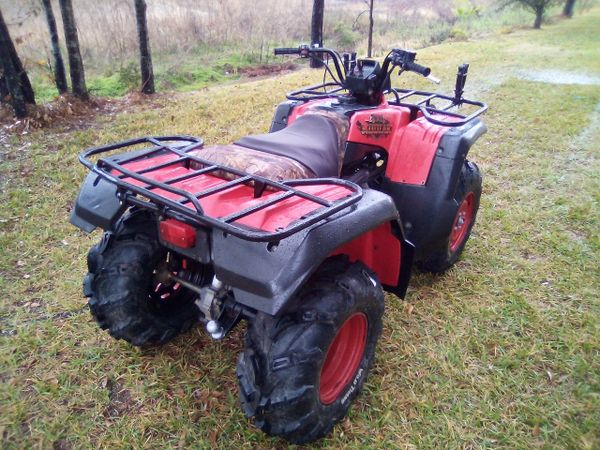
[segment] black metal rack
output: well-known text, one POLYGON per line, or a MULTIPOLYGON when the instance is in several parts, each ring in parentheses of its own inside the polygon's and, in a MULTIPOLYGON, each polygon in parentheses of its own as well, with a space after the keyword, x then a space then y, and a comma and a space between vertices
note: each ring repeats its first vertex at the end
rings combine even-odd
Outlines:
POLYGON ((340 92, 345 91, 345 88, 338 83, 334 82, 328 82, 302 88, 291 92, 285 95, 288 100, 299 101, 305 101, 328 98, 334 98, 338 97, 340 92), (332 87, 334 89, 327 90, 332 87))
POLYGON ((461 126, 474 119, 485 112, 488 108, 487 104, 481 102, 469 100, 462 97, 458 98, 436 93, 416 90, 392 88, 387 94, 393 94, 395 99, 388 103, 392 105, 407 107, 414 111, 420 111, 427 120, 437 125, 454 127, 461 126), (464 115, 451 110, 462 106, 467 105, 477 107, 477 109, 470 114, 464 115), (441 100, 447 103, 443 107, 439 108, 430 105, 433 100, 441 100), (433 116, 436 114, 441 114, 445 116, 449 116, 457 120, 442 120, 433 116))
POLYGON ((213 227, 246 240, 271 242, 280 240, 312 225, 359 201, 362 196, 362 189, 351 181, 336 179, 312 179, 294 180, 279 182, 213 163, 188 153, 203 146, 203 140, 195 137, 187 136, 163 136, 138 138, 104 146, 94 147, 86 150, 79 155, 79 161, 94 173, 117 186, 119 196, 124 202, 146 208, 196 224, 213 227), (322 205, 317 210, 299 219, 286 228, 271 232, 247 228, 242 225, 234 224, 237 220, 292 197, 298 197, 322 205), (199 200, 239 185, 253 186, 255 198, 260 198, 267 188, 280 193, 256 205, 221 218, 211 217, 205 214, 199 200), (190 192, 177 188, 172 184, 206 174, 218 173, 232 179, 217 186, 198 192, 190 192), (303 191, 296 188, 311 185, 321 185, 342 186, 350 190, 350 194, 338 200, 330 201, 303 191), (189 169, 188 173, 160 182, 144 176, 156 170, 182 165, 189 169), (177 155, 175 159, 153 165, 137 171, 130 170, 123 165, 130 163, 170 153, 177 155), (142 144, 149 144, 155 147, 127 154, 100 158, 95 164, 88 158, 116 150, 127 149, 142 144), (179 200, 169 199, 155 192, 156 188, 179 195, 179 200), (127 182, 128 178, 145 184, 140 186, 127 182), (192 161, 201 168, 195 169, 191 168, 192 161))

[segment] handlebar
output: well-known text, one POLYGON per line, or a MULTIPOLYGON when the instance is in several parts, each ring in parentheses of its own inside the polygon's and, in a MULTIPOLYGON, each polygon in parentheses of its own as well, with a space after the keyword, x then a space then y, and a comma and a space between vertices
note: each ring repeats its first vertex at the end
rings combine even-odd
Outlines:
POLYGON ((403 70, 407 70, 410 71, 415 72, 425 77, 429 76, 432 70, 428 67, 422 66, 416 63, 412 62, 408 62, 401 66, 403 70))
POLYGON ((337 76, 341 84, 343 84, 345 79, 345 72, 342 68, 340 55, 334 50, 324 47, 312 47, 306 44, 302 44, 297 48, 274 48, 274 55, 299 55, 304 58, 311 57, 311 54, 315 54, 324 53, 329 55, 333 60, 337 76))
POLYGON ((274 50, 274 54, 277 55, 288 55, 297 54, 301 53, 299 48, 275 48, 274 50))
POLYGON ((415 72, 425 77, 429 76, 432 70, 428 67, 423 66, 415 62, 416 52, 408 50, 400 49, 393 49, 390 54, 386 59, 386 63, 388 60, 393 66, 397 66, 402 70, 415 72))

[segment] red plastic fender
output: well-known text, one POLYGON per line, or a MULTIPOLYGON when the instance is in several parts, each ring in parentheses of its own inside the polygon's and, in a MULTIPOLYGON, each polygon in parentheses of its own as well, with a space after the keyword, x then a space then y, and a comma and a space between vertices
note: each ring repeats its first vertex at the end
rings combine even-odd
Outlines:
POLYGON ((381 283, 390 286, 397 286, 399 278, 401 266, 401 243, 392 231, 390 222, 385 222, 379 226, 370 230, 351 241, 346 243, 334 251, 331 256, 344 254, 348 256, 351 261, 360 261, 376 273, 381 283))
POLYGON ((441 138, 448 128, 433 124, 422 118, 410 121, 410 112, 408 108, 384 104, 374 110, 357 111, 351 118, 350 130, 348 141, 383 147, 388 153, 388 161, 386 169, 386 176, 393 182, 421 185, 426 184, 436 151, 439 145, 441 138), (389 130, 389 134, 370 134, 366 126, 373 123, 377 123, 389 130))

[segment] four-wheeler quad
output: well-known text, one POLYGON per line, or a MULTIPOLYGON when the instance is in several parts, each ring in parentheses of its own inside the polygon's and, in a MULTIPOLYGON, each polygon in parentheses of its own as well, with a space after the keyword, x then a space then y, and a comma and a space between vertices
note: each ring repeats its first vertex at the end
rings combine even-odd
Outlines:
POLYGON ((344 415, 359 392, 373 362, 376 344, 382 329, 385 290, 404 297, 413 261, 426 271, 441 272, 452 266, 462 252, 475 220, 481 192, 481 176, 476 165, 466 159, 470 147, 486 129, 478 117, 487 105, 462 98, 468 65, 459 66, 454 96, 391 87, 390 76, 395 68, 428 76, 431 70, 415 63, 415 52, 393 49, 382 63, 322 48, 303 47, 278 49, 274 53, 319 58, 327 54, 333 63, 324 67, 334 81, 292 92, 276 111, 269 134, 245 136, 233 144, 204 146, 202 139, 188 136, 147 137, 89 149, 80 155, 81 162, 91 170, 80 191, 70 221, 87 233, 98 227, 106 230, 100 242, 89 251, 84 290, 94 319, 114 337, 139 346, 163 344, 202 321, 213 339, 222 339, 242 318, 248 322, 245 346, 237 364, 241 403, 246 414, 264 431, 298 444, 324 437, 344 415), (463 104, 472 109, 468 116, 457 111, 463 104))

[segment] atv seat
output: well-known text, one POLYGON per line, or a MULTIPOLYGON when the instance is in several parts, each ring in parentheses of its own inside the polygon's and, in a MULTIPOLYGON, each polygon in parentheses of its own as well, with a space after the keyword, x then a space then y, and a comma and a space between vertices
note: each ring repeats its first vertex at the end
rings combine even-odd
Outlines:
MULTIPOLYGON (((315 178, 315 176, 307 167, 293 159, 282 156, 259 151, 233 144, 226 145, 217 145, 206 147, 201 147, 189 153, 211 162, 222 166, 239 170, 255 175, 277 181, 300 179, 315 178)), ((235 179, 234 175, 225 171, 218 171, 212 175, 227 179, 235 179)), ((192 162, 192 169, 201 169, 201 165, 192 162)))
MULTIPOLYGON (((301 116, 290 125, 282 130, 267 134, 246 136, 235 142, 235 145, 271 154, 293 159, 309 169, 317 178, 332 177, 339 177, 343 155, 343 145, 346 139, 339 130, 345 127, 339 125, 335 119, 325 115, 311 113, 301 116)), ((345 128, 347 134, 347 124, 345 128)))

